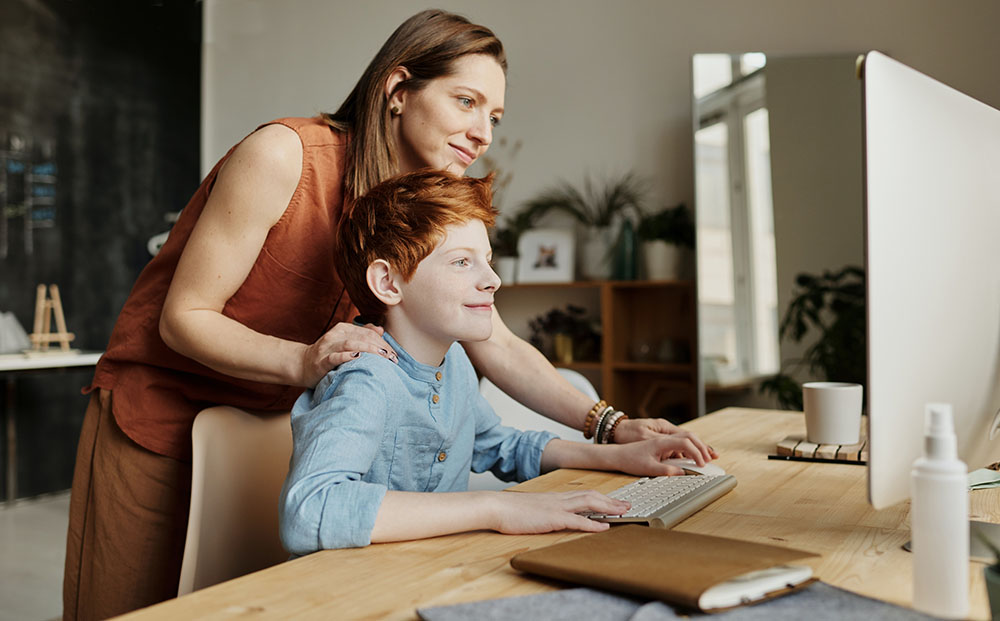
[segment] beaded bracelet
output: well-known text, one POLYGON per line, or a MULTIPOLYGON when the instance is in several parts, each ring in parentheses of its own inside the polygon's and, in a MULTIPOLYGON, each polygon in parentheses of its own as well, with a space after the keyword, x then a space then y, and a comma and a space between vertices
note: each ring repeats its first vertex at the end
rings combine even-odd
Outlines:
POLYGON ((614 436, 616 428, 623 420, 628 419, 628 416, 622 412, 622 415, 617 419, 611 425, 608 433, 607 444, 614 444, 614 436))
POLYGON ((596 444, 600 443, 600 439, 609 418, 614 413, 615 409, 609 406, 605 408, 598 418, 593 435, 594 443, 596 444))
POLYGON ((614 411, 606 418, 600 434, 596 439, 595 437, 595 442, 602 444, 606 443, 606 438, 608 430, 610 426, 619 415, 618 411, 614 411))
POLYGON ((616 411, 609 415, 606 419, 597 443, 604 444, 608 444, 608 437, 611 427, 625 414, 620 411, 616 411))
POLYGON ((589 439, 593 436, 591 429, 595 418, 599 412, 603 411, 603 408, 607 407, 607 403, 602 399, 595 403, 587 415, 583 428, 583 431, 585 439, 589 439))
POLYGON ((583 427, 584 438, 588 439, 592 436, 590 430, 597 415, 606 406, 606 402, 604 400, 600 400, 592 406, 585 419, 583 427))
POLYGON ((588 434, 585 435, 586 439, 596 438, 600 425, 600 424, 605 417, 614 411, 614 408, 610 406, 605 406, 596 417, 592 426, 588 427, 588 434))

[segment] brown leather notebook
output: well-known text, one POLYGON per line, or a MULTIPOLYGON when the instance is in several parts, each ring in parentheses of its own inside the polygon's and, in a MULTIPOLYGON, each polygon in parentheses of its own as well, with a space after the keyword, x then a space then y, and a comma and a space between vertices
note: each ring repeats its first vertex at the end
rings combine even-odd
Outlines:
POLYGON ((710 536, 632 525, 623 525, 565 542, 515 555, 510 562, 515 569, 573 583, 660 600, 694 610, 715 612, 745 604, 758 602, 791 592, 814 582, 809 568, 803 566, 796 576, 783 570, 772 570, 769 582, 745 580, 747 574, 784 566, 793 561, 818 555, 806 551, 710 536), (705 605, 709 598, 702 598, 708 590, 724 584, 729 604, 717 605, 719 598, 710 606, 705 605))

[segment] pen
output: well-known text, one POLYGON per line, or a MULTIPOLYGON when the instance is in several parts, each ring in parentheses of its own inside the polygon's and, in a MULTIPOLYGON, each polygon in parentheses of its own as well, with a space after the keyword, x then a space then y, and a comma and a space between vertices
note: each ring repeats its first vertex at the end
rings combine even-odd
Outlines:
POLYGON ((829 463, 855 465, 867 465, 867 460, 855 461, 839 460, 826 458, 783 455, 770 454, 766 457, 771 460, 799 461, 810 462, 829 463))

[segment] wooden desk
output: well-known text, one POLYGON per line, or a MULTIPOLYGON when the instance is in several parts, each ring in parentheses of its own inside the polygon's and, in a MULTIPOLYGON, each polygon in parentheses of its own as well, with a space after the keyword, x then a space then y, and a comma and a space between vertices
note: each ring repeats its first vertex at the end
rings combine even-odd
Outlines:
POLYGON ((15 380, 17 376, 31 372, 49 371, 77 367, 95 366, 104 352, 82 352, 64 353, 55 350, 42 354, 29 355, 21 354, 0 354, 0 373, 6 377, 6 402, 3 409, 7 439, 6 462, 6 501, 9 506, 17 499, 17 439, 15 406, 16 396, 15 380))
MULTIPOLYGON (((731 408, 685 424, 722 453, 717 463, 736 476, 740 484, 729 494, 675 527, 680 530, 800 548, 822 554, 811 563, 817 575, 826 582, 862 594, 903 605, 911 601, 911 556, 899 547, 909 538, 907 504, 876 512, 867 505, 865 468, 857 465, 821 464, 766 460, 778 440, 804 428, 802 415, 796 413, 731 408)), ((576 533, 522 536, 477 532, 413 542, 374 545, 363 549, 324 551, 133 613, 128 619, 343 618, 416 619, 415 608, 542 592, 557 588, 554 584, 532 579, 510 568, 509 559, 513 554, 583 535, 576 533)), ((520 491, 587 488, 609 491, 633 477, 567 469, 518 485, 520 491)), ((970 572, 972 619, 990 618, 981 565, 973 563, 970 572)), ((1000 490, 972 492, 972 514, 977 519, 1000 518, 1000 490)))

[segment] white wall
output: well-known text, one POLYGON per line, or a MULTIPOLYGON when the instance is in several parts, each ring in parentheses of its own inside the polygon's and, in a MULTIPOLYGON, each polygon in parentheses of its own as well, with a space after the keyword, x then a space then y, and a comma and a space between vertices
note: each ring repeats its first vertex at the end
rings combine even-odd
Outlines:
MULTIPOLYGON (((587 173, 604 177, 632 170, 651 178, 656 198, 668 204, 693 201, 690 84, 690 55, 696 52, 762 51, 772 53, 854 52, 876 48, 994 106, 1000 107, 1000 81, 995 78, 1000 55, 1000 2, 989 0, 940 1, 936 0, 674 0, 442 0, 434 4, 490 26, 506 44, 510 66, 506 113, 499 135, 524 142, 519 155, 505 166, 515 173, 503 207, 510 209, 560 178, 577 183, 587 173)), ((280 116, 307 115, 337 107, 382 42, 401 21, 429 4, 399 0, 360 2, 350 0, 204 0, 203 170, 207 171, 227 148, 261 123, 280 116)))

